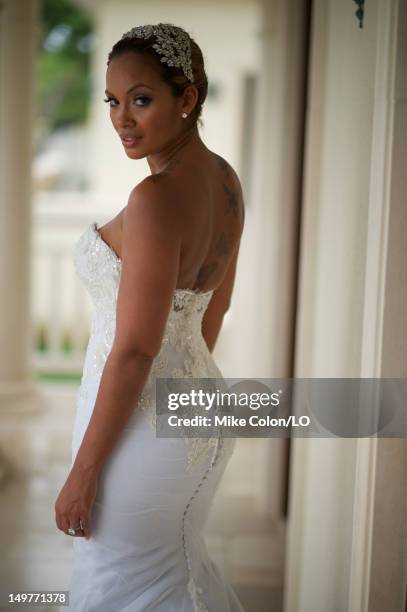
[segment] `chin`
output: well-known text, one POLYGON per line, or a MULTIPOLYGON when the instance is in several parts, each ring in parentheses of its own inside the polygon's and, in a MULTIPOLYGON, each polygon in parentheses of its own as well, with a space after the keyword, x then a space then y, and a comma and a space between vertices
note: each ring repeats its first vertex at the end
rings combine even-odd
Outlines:
POLYGON ((128 158, 133 159, 140 159, 145 157, 145 154, 141 152, 134 150, 125 150, 125 154, 128 158))

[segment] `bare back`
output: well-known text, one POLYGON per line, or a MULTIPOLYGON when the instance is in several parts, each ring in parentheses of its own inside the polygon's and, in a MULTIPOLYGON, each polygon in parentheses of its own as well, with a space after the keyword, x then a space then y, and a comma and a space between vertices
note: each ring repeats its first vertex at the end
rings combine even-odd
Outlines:
MULTIPOLYGON (((207 149, 199 158, 186 161, 175 158, 165 171, 148 177, 151 181, 162 183, 166 190, 173 194, 175 205, 181 207, 182 231, 182 241, 179 273, 176 288, 188 288, 205 292, 220 287, 232 260, 236 260, 238 247, 244 224, 244 206, 242 192, 239 180, 233 168, 220 156, 207 149)), ((101 236, 120 257, 120 251, 123 209, 115 218, 99 229, 101 236)))

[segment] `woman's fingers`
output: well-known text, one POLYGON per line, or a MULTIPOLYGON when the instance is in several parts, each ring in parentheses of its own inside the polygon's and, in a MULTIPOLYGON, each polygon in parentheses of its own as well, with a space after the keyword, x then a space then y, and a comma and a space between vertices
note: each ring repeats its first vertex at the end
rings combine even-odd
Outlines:
POLYGON ((60 515, 56 507, 55 508, 55 519, 58 529, 63 530, 62 523, 60 517, 60 515))
POLYGON ((73 529, 75 533, 70 533, 69 535, 77 537, 84 537, 84 533, 82 529, 79 526, 79 524, 75 525, 74 524, 71 528, 73 529))
POLYGON ((72 472, 69 476, 60 493, 55 504, 55 517, 58 528, 71 536, 90 538, 90 519, 92 506, 95 499, 97 488, 97 483, 96 479, 84 479, 80 473, 72 472))
POLYGON ((89 522, 87 518, 81 518, 80 521, 81 528, 85 538, 88 539, 90 538, 90 531, 89 522))
POLYGON ((76 537, 82 537, 86 536, 85 527, 84 523, 87 522, 80 518, 74 519, 71 518, 69 519, 63 515, 56 513, 56 522, 59 529, 72 537, 74 533, 70 533, 69 530, 70 529, 74 530, 76 537))

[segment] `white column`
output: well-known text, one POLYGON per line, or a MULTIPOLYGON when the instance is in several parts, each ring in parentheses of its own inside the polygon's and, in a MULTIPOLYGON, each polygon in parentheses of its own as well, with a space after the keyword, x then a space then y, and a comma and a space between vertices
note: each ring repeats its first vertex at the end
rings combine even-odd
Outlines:
POLYGON ((31 372, 30 285, 31 249, 31 175, 32 133, 34 110, 33 81, 34 63, 38 42, 38 0, 2 0, 0 7, 0 222, 0 294, 1 298, 0 323, 0 453, 6 456, 13 467, 23 467, 30 461, 26 446, 30 444, 28 431, 23 432, 23 425, 27 426, 27 415, 40 409, 40 396, 31 372))
POLYGON ((255 377, 283 377, 292 375, 292 355, 294 334, 297 262, 298 222, 300 211, 304 101, 304 88, 306 17, 306 3, 302 0, 263 0, 261 4, 262 15, 259 35, 261 42, 261 56, 258 106, 255 110, 256 134, 253 219, 258 245, 255 280, 257 288, 253 305, 253 313, 257 322, 258 338, 263 340, 257 343, 253 356, 255 377))
MULTIPOLYGON (((259 74, 258 103, 255 109, 255 151, 253 189, 253 208, 250 220, 257 246, 253 266, 253 288, 250 293, 252 321, 251 333, 261 341, 253 343, 252 375, 256 377, 272 378, 293 376, 292 361, 295 321, 298 229, 300 212, 302 150, 304 106, 305 37, 307 32, 306 3, 302 0, 262 0, 261 5, 261 25, 259 32, 261 55, 259 74)), ((285 492, 285 473, 288 440, 281 438, 257 440, 257 451, 263 459, 259 461, 257 507, 260 512, 281 518, 285 492)))
MULTIPOLYGON (((405 203, 407 184, 405 161, 407 154, 407 81, 405 61, 407 54, 407 5, 399 0, 381 0, 378 4, 378 35, 377 53, 378 61, 374 123, 374 143, 372 159, 371 199, 369 215, 368 247, 371 254, 366 297, 367 312, 362 356, 365 367, 364 377, 376 371, 378 376, 403 379, 404 386, 407 375, 406 345, 407 341, 407 246, 405 237, 407 232, 407 209, 405 203)), ((351 575, 350 609, 372 612, 406 609, 406 579, 407 557, 406 541, 407 493, 407 439, 400 438, 359 439, 354 520, 354 530, 351 575)))
MULTIPOLYGON (((365 4, 364 28, 359 28, 352 4, 329 0, 313 1, 305 158, 299 292, 296 343, 296 376, 336 378, 406 377, 405 345, 407 337, 406 244, 407 210, 405 206, 406 180, 405 165, 407 128, 405 62, 406 55, 405 8, 398 0, 371 0, 365 4)), ((287 543, 284 609, 288 612, 354 612, 404 609, 406 554, 405 539, 407 451, 405 439, 371 439, 294 439, 291 466, 289 524, 287 543)))

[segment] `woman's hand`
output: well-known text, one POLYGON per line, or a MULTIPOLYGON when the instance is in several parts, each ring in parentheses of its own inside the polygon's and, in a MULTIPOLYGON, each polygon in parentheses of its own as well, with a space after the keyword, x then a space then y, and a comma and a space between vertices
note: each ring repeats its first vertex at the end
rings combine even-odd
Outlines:
POLYGON ((77 468, 73 467, 55 503, 56 522, 59 529, 70 535, 67 530, 72 527, 76 531, 75 535, 81 537, 90 538, 90 519, 91 511, 97 491, 97 475, 87 473, 77 468))

